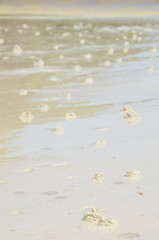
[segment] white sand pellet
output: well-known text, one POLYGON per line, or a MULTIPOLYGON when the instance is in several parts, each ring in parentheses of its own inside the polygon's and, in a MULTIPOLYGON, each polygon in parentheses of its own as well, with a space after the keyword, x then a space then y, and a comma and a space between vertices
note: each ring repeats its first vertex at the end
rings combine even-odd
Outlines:
POLYGON ((93 84, 94 80, 93 78, 88 78, 85 80, 85 84, 89 85, 93 84))
POLYGON ((71 94, 68 93, 68 95, 67 93, 65 98, 68 100, 70 100, 72 98, 71 94))
POLYGON ((107 54, 109 55, 113 55, 114 54, 114 50, 115 49, 111 48, 107 50, 107 54))
POLYGON ((105 146, 107 143, 107 142, 103 140, 99 140, 101 141, 98 141, 93 144, 96 148, 100 148, 105 146))
POLYGON ((124 53, 128 53, 129 51, 129 49, 128 48, 124 48, 123 51, 124 53))
POLYGON ((75 65, 74 70, 77 71, 77 72, 82 70, 82 67, 79 65, 75 65))
POLYGON ((54 129, 54 133, 58 136, 65 134, 64 133, 64 128, 62 126, 58 126, 54 129))
POLYGON ((70 113, 66 113, 65 116, 65 120, 70 121, 74 120, 78 117, 77 116, 75 113, 71 112, 70 113))
POLYGON ((102 184, 104 181, 104 175, 101 173, 97 173, 93 176, 92 180, 97 184, 102 184))
POLYGON ((28 93, 28 91, 24 89, 22 89, 19 91, 19 95, 24 96, 26 96, 28 93))
POLYGON ((111 63, 108 59, 105 63, 105 66, 108 67, 106 68, 111 67, 111 63))
POLYGON ((44 103, 40 105, 39 108, 41 112, 45 112, 49 111, 50 107, 46 104, 44 103))
POLYGON ((103 217, 105 216, 100 215, 95 212, 91 212, 89 213, 85 213, 82 219, 82 221, 83 221, 89 225, 95 226, 98 227, 98 228, 109 232, 114 230, 119 224, 118 223, 115 219, 109 218, 103 217))
POLYGON ((36 33, 35 31, 35 36, 40 36, 40 32, 38 30, 36 33))
POLYGON ((80 42, 81 45, 84 45, 85 44, 85 40, 83 39, 81 39, 80 42))
POLYGON ((134 170, 127 171, 127 174, 126 172, 125 176, 128 182, 133 183, 135 183, 139 181, 142 177, 142 175, 140 171, 133 169, 134 170))
POLYGON ((12 214, 18 215, 22 214, 22 211, 20 210, 15 210, 11 212, 13 213, 12 214))
POLYGON ((124 60, 123 59, 119 57, 119 58, 116 59, 116 62, 120 63, 124 60))
POLYGON ((33 168, 28 168, 24 170, 26 171, 24 172, 32 172, 36 170, 33 168))
POLYGON ((54 50, 58 50, 59 49, 59 45, 54 45, 53 48, 54 50))
POLYGON ((154 71, 153 65, 152 67, 151 65, 147 67, 147 71, 152 72, 154 71))
POLYGON ((53 167, 65 167, 69 165, 69 163, 67 162, 63 162, 61 163, 57 163, 53 164, 53 167))
POLYGON ((149 50, 150 53, 156 53, 157 52, 157 48, 154 46, 155 47, 151 47, 149 50))
POLYGON ((127 106, 125 106, 122 110, 124 117, 125 122, 129 125, 134 125, 139 122, 141 121, 141 117, 139 113, 135 112, 132 108, 133 107, 127 106))
POLYGON ((67 37, 71 35, 71 33, 70 32, 66 32, 62 34, 62 37, 67 37))
POLYGON ((18 45, 14 45, 13 50, 12 50, 14 55, 17 56, 21 55, 22 51, 21 47, 18 45))
POLYGON ((34 58, 34 63, 32 64, 36 67, 43 67, 44 65, 44 61, 40 58, 36 58, 38 57, 34 58))
POLYGON ((4 42, 4 39, 0 38, 0 45, 4 44, 5 40, 4 42))
POLYGON ((88 60, 92 59, 92 55, 89 53, 87 54, 84 55, 84 56, 86 60, 88 60))
POLYGON ((22 112, 20 116, 20 120, 26 123, 31 123, 32 119, 33 121, 33 116, 31 112, 29 111, 24 111, 26 112, 22 112))

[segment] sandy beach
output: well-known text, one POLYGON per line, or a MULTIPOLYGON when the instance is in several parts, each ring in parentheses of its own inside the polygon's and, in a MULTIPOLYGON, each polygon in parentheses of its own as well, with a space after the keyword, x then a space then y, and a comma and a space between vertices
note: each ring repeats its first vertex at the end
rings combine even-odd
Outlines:
MULTIPOLYGON (((84 18, 77 14, 67 17, 68 12, 60 17, 62 13, 60 8, 58 18, 54 15, 42 16, 43 11, 28 15, 26 7, 24 12, 28 16, 18 15, 21 11, 15 5, 16 15, 12 16, 8 6, 4 5, 0 12, 0 140, 0 214, 0 240, 97 240, 111 240, 126 239, 155 240, 159 238, 158 229, 159 210, 158 205, 159 193, 158 188, 159 176, 158 149, 159 90, 158 65, 159 51, 159 41, 158 32, 159 26, 158 9, 152 6, 153 11, 131 11, 133 17, 127 17, 127 11, 120 12, 113 18, 98 16, 98 10, 96 17, 84 18)), ((114 10, 108 15, 113 16, 114 10)))

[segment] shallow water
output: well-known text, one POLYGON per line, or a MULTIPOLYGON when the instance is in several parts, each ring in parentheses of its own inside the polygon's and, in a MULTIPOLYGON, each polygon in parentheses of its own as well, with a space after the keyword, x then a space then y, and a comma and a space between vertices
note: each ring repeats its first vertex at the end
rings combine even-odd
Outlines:
MULTIPOLYGON (((136 233, 129 236, 136 236, 141 235, 141 239, 156 239, 157 235, 158 203, 158 168, 157 157, 159 152, 158 148, 159 90, 158 69, 159 49, 159 23, 158 18, 133 19, 106 19, 100 20, 86 19, 50 19, 37 17, 37 19, 0 19, 0 38, 5 40, 0 46, 0 149, 1 181, 6 181, 0 189, 3 196, 1 203, 2 208, 1 233, 4 239, 32 239, 77 239, 96 238, 100 233, 86 228, 81 221, 83 213, 80 208, 84 205, 100 205, 106 208, 106 213, 119 221, 120 225, 114 233, 108 233, 109 239, 117 239, 122 234, 129 232, 136 233), (124 121, 121 109, 126 105, 130 105, 136 111, 140 113, 142 121, 131 127, 124 121), (126 171, 138 168, 144 176, 140 184, 130 186, 123 177, 126 171), (105 184, 99 187, 94 186, 91 179, 96 172, 102 172, 106 177, 105 184), (34 118, 30 123, 23 122, 20 118, 21 112, 30 111, 34 118), (74 112, 78 117, 72 121, 65 121, 65 113, 74 112), (16 56, 13 52, 14 45, 19 45, 23 51, 16 56), (58 126, 63 126, 64 134, 55 134, 54 129, 58 126), (104 141, 108 143, 98 149, 93 145, 98 141, 104 141), (43 102, 50 107, 46 112, 40 111, 40 106, 43 102), (22 214, 11 215, 14 209, 22 209, 22 214), (36 66, 37 58, 43 60, 44 66, 36 66), (24 96, 19 94, 22 89, 27 90, 28 94, 24 96), (69 163, 59 168, 53 164, 64 163, 69 163), (139 191, 144 191, 144 196, 136 195, 139 191)), ((102 233, 99 238, 104 240, 107 235, 102 233)))

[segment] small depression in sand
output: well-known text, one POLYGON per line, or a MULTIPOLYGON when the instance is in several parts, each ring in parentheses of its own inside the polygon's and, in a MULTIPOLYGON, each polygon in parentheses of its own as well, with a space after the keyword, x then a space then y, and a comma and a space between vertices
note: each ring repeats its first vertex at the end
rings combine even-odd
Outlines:
POLYGON ((140 234, 136 233, 124 233, 118 236, 120 239, 133 239, 140 238, 140 234))
POLYGON ((47 192, 42 192, 43 196, 44 195, 50 196, 55 195, 59 193, 56 191, 45 191, 47 192))

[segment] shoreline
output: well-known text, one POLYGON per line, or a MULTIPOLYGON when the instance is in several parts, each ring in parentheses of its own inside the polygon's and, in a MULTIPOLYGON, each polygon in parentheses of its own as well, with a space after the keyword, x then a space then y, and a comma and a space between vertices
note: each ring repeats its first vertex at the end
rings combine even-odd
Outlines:
POLYGON ((7 15, 10 15, 16 17, 22 15, 26 15, 22 17, 35 17, 41 15, 44 17, 50 17, 54 15, 53 17, 66 17, 73 18, 71 17, 84 18, 96 18, 119 17, 146 17, 159 16, 159 6, 158 4, 154 5, 153 4, 144 6, 145 5, 132 5, 123 7, 123 6, 113 4, 113 5, 106 4, 102 5, 69 5, 69 3, 66 7, 66 5, 61 6, 59 5, 1 5, 0 8, 0 17, 7 17, 7 15))

